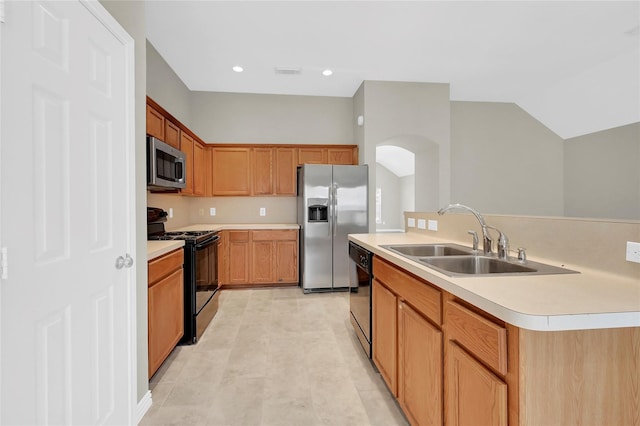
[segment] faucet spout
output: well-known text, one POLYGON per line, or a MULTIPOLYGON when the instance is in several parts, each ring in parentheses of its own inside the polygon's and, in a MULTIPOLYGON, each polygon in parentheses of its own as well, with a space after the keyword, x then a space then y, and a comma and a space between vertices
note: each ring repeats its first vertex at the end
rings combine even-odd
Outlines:
POLYGON ((454 209, 460 209, 465 210, 473 214, 479 222, 482 230, 483 236, 483 250, 484 254, 491 254, 493 241, 488 231, 488 227, 484 219, 480 213, 472 208, 465 205, 456 203, 457 204, 450 204, 447 206, 440 209, 437 213, 441 215, 445 214, 448 211, 454 209))

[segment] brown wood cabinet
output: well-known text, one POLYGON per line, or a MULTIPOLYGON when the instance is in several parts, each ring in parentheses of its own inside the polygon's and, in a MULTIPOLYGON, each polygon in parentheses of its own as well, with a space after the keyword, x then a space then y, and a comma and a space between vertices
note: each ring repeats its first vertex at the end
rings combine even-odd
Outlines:
MULTIPOLYGON (((201 144, 194 140, 193 145, 193 166, 192 170, 193 182, 193 195, 198 196, 205 196, 205 176, 206 172, 205 163, 205 155, 204 148, 201 144)), ((188 169, 186 173, 189 173, 188 169)))
POLYGON ((440 290, 374 256, 373 310, 373 359, 387 385, 400 404, 411 425, 442 425, 443 399, 442 382, 443 368, 441 318, 441 305, 442 295, 440 290))
POLYGON ((251 195, 251 148, 243 147, 214 147, 212 151, 212 193, 214 196, 219 195, 251 195))
POLYGON ((373 360, 412 425, 566 425, 571 424, 610 425, 637 424, 640 417, 640 406, 634 398, 640 385, 638 358, 640 343, 640 327, 630 328, 544 332, 519 329, 377 257, 374 257, 373 308, 373 360))
POLYGON ((273 183, 274 177, 273 171, 274 155, 272 148, 253 148, 253 158, 252 162, 253 166, 253 178, 252 195, 272 195, 274 192, 274 187, 273 183))
POLYGON ((180 141, 181 150, 185 155, 185 166, 186 170, 185 179, 185 187, 181 191, 182 194, 187 195, 193 195, 194 193, 194 140, 191 136, 186 133, 182 132, 180 136, 181 136, 181 143, 180 141))
POLYGON ((327 154, 328 164, 347 165, 351 165, 358 164, 357 150, 354 148, 335 148, 329 147, 327 150, 327 154))
POLYGON ((295 148, 283 147, 275 148, 275 195, 296 195, 297 183, 297 151, 295 148))
POLYGON ((228 245, 229 249, 228 262, 228 284, 234 285, 243 284, 249 284, 250 248, 250 231, 246 230, 232 230, 228 232, 228 245))
POLYGON ((298 165, 307 164, 328 164, 328 153, 327 148, 317 147, 299 147, 298 150, 298 165))
POLYGON ((169 120, 165 120, 165 137, 164 141, 168 144, 172 146, 177 149, 180 149, 180 138, 181 132, 179 127, 175 124, 169 120))
POLYGON ((153 375, 172 351, 184 333, 184 328, 183 249, 181 248, 156 259, 151 260, 148 264, 148 354, 149 361, 148 370, 149 378, 153 375))
POLYGON ((157 110, 148 104, 146 107, 146 128, 147 134, 157 138, 165 142, 165 119, 163 115, 157 110))
POLYGON ((298 230, 229 230, 223 232, 223 244, 220 251, 228 253, 225 258, 219 257, 221 263, 220 267, 224 272, 220 275, 221 284, 230 286, 237 285, 271 285, 298 284, 298 230), (228 238, 228 247, 224 246, 225 242, 224 238, 228 238))
POLYGON ((394 396, 398 397, 397 386, 397 296, 375 278, 373 281, 372 307, 373 317, 373 338, 372 358, 381 375, 394 396))

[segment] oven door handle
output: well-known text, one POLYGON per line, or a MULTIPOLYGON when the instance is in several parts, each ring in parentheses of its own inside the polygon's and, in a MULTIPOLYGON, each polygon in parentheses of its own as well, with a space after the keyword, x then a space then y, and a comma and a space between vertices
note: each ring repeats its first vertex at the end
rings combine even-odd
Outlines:
POLYGON ((205 248, 210 245, 219 243, 220 237, 219 235, 215 235, 195 245, 197 251, 198 250, 205 248))

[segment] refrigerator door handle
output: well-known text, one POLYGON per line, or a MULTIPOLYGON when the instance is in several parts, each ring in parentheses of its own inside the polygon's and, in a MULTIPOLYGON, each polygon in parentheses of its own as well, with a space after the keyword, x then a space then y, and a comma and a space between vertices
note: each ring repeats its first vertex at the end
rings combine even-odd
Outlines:
POLYGON ((333 195, 332 186, 331 184, 328 188, 328 221, 329 223, 328 232, 327 236, 331 237, 332 235, 334 224, 333 215, 334 217, 333 208, 333 195))
POLYGON ((337 193, 338 187, 337 183, 332 184, 333 196, 333 224, 334 222, 333 229, 333 237, 337 236, 337 232, 338 212, 338 200, 337 193))

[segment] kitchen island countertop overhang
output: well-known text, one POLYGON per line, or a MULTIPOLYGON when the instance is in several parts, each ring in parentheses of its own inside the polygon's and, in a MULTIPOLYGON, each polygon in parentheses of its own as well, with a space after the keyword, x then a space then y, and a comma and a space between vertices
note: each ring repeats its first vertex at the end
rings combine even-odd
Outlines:
POLYGON ((552 331, 636 327, 640 327, 640 281, 599 270, 588 269, 581 266, 564 264, 560 265, 546 259, 531 259, 538 261, 579 271, 579 274, 516 276, 450 277, 382 247, 389 244, 408 244, 461 243, 410 232, 404 233, 351 234, 348 239, 399 267, 480 308, 500 319, 515 326, 534 331, 552 331))

